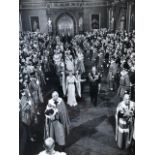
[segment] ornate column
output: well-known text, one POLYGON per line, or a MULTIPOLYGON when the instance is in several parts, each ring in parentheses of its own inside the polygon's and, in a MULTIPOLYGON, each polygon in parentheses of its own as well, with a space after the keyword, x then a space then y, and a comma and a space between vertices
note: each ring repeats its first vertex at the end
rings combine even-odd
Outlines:
POLYGON ((84 24, 83 21, 83 13, 79 13, 78 26, 79 33, 82 33, 84 31, 83 28, 84 24))
POLYGON ((115 30, 115 20, 114 11, 114 7, 112 7, 111 12, 111 16, 110 23, 111 27, 110 28, 112 31, 115 30))
POLYGON ((78 30, 77 28, 78 32, 79 33, 83 33, 84 31, 84 20, 83 22, 84 18, 84 2, 85 1, 81 0, 79 12, 77 24, 78 24, 78 30))
POLYGON ((20 31, 24 30, 22 28, 22 23, 21 16, 21 12, 19 10, 19 31, 20 31))
POLYGON ((111 9, 108 5, 107 9, 107 13, 108 17, 107 22, 107 28, 110 29, 110 13, 111 9))
POLYGON ((19 4, 19 31, 22 31, 23 30, 22 25, 21 10, 21 4, 19 4))
POLYGON ((113 30, 115 30, 115 22, 114 11, 114 7, 112 6, 110 6, 108 10, 108 29, 113 30))
POLYGON ((111 3, 109 2, 108 1, 106 5, 107 9, 107 29, 110 29, 110 25, 111 15, 111 3))
POLYGON ((136 29, 135 28, 135 6, 133 2, 131 5, 131 10, 130 23, 130 30, 136 29))
POLYGON ((131 22, 131 15, 132 3, 131 2, 127 2, 127 7, 126 18, 127 20, 126 29, 129 33, 130 30, 131 22))

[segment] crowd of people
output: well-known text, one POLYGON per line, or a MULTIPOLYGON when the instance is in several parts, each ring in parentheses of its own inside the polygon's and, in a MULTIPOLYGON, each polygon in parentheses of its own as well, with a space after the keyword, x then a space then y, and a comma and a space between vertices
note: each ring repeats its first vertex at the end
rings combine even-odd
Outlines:
MULTIPOLYGON (((52 138, 56 137, 55 142, 63 146, 65 145, 65 137, 66 133, 69 134, 69 129, 70 123, 66 105, 62 98, 67 96, 67 105, 73 107, 78 106, 77 97, 82 98, 82 83, 87 82, 90 87, 90 93, 91 101, 94 106, 97 106, 97 94, 101 91, 102 87, 101 84, 104 79, 108 84, 108 91, 116 91, 118 96, 123 99, 125 94, 129 92, 131 102, 135 101, 135 57, 135 32, 116 32, 110 31, 106 29, 100 29, 73 36, 55 36, 47 33, 31 32, 20 32, 19 37, 19 78, 20 120, 23 126, 22 135, 26 134, 33 142, 34 138, 30 130, 33 123, 37 122, 37 117, 41 114, 42 106, 45 104, 44 97, 47 92, 47 87, 53 88, 49 84, 49 79, 56 75, 55 81, 61 86, 56 90, 59 92, 53 91, 52 98, 48 103, 45 112, 46 119, 45 124, 45 133, 44 138, 52 137, 52 138), (91 62, 90 69, 86 63, 87 61, 91 62)), ((26 142, 26 137, 21 146, 21 151, 20 155, 23 155, 24 148, 23 148, 26 142)))

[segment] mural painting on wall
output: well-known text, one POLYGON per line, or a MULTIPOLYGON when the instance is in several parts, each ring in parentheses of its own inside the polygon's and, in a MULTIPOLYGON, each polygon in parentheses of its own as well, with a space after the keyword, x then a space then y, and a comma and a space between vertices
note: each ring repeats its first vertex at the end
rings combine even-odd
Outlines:
POLYGON ((35 32, 39 31, 40 27, 39 29, 39 17, 38 16, 35 16, 31 17, 31 28, 33 32, 35 32))
POLYGON ((91 28, 94 29, 99 29, 99 14, 93 14, 91 17, 91 28))

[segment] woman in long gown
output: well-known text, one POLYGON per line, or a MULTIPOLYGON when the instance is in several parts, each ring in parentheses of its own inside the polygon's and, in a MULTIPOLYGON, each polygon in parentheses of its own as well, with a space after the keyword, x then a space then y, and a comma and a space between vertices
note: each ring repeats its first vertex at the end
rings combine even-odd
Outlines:
POLYGON ((76 76, 74 76, 72 71, 69 71, 69 77, 68 75, 66 81, 66 85, 67 99, 67 104, 71 106, 72 108, 72 106, 76 106, 77 104, 76 98, 75 95, 75 85, 77 82, 76 78, 74 77, 76 76))
POLYGON ((69 49, 65 51, 65 58, 66 70, 69 71, 71 70, 73 73, 75 69, 74 64, 74 60, 71 54, 69 49))
POLYGON ((61 64, 62 54, 60 51, 61 50, 57 47, 59 46, 56 46, 56 50, 55 48, 53 58, 56 68, 57 73, 58 75, 61 69, 60 64, 61 64))

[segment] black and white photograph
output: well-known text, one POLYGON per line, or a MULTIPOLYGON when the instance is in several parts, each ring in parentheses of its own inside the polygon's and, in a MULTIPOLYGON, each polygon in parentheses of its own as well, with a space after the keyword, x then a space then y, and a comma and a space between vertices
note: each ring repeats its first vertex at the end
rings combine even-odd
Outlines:
POLYGON ((135 0, 19 0, 19 104, 19 155, 135 155, 135 52, 135 0))

